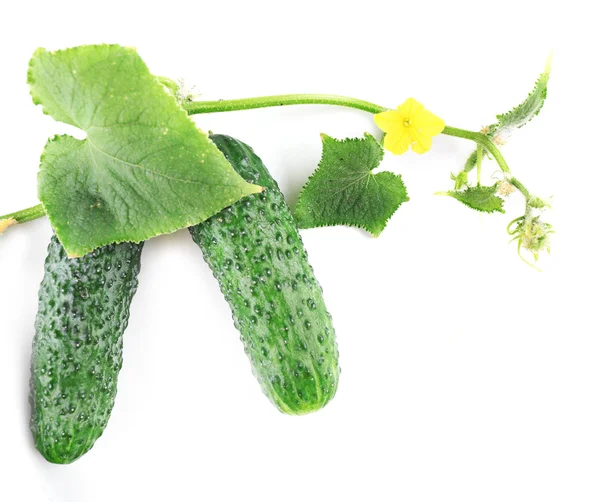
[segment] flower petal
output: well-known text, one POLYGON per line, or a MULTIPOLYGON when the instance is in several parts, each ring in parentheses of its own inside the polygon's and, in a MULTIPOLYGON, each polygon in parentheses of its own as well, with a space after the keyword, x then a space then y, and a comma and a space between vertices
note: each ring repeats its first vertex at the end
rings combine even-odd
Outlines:
POLYGON ((408 149, 411 142, 411 136, 405 128, 401 130, 395 130, 387 134, 384 138, 384 148, 389 151, 396 155, 404 154, 408 149))
POLYGON ((412 122, 413 127, 421 133, 431 136, 434 136, 441 133, 445 127, 445 124, 443 120, 427 110, 423 109, 413 117, 412 122))
POLYGON ((410 135, 414 142, 412 145, 412 149, 415 153, 422 154, 428 151, 431 147, 432 143, 432 139, 431 135, 425 134, 420 132, 413 128, 411 128, 410 135))
POLYGON ((381 130, 385 132, 389 132, 400 127, 403 127, 403 117, 395 110, 389 110, 374 115, 374 119, 375 123, 381 130))
POLYGON ((403 104, 397 107, 397 112, 402 116, 403 120, 408 119, 412 121, 413 118, 424 110, 424 106, 419 102, 413 98, 408 98, 403 104))
POLYGON ((389 110, 375 115, 374 119, 377 126, 387 134, 384 140, 384 148, 395 154, 401 154, 407 151, 410 145, 415 153, 422 154, 429 150, 432 144, 432 137, 442 132, 445 126, 444 121, 432 113, 425 109, 424 105, 413 98, 409 98, 395 110, 389 110))

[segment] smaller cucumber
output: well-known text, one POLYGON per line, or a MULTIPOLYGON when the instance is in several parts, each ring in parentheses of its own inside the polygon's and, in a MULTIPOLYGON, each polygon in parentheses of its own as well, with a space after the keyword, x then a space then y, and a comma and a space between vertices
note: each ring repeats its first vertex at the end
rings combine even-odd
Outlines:
POLYGON ((142 245, 127 243, 107 246, 79 259, 70 259, 55 235, 49 245, 44 277, 39 294, 39 304, 33 348, 30 401, 32 406, 31 427, 36 447, 48 461, 61 464, 71 463, 87 452, 104 431, 112 410, 117 390, 117 379, 122 363, 123 334, 128 323, 130 304, 137 288, 142 245))

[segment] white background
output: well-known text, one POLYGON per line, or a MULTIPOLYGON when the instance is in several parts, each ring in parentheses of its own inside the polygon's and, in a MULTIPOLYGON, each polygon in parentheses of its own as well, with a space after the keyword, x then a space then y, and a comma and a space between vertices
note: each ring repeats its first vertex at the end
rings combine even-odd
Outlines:
MULTIPOLYGON (((349 228, 325 228, 301 232, 335 322, 343 371, 337 396, 323 411, 303 417, 284 417, 261 395, 215 280, 186 230, 150 241, 144 250, 140 289, 133 303, 116 405, 107 430, 90 453, 69 467, 49 465, 34 449, 28 428, 28 370, 37 296, 50 229, 45 218, 8 231, 0 240, 0 500, 75 502, 198 500, 298 501, 361 500, 424 502, 455 501, 596 501, 600 499, 600 380, 598 224, 598 42, 593 14, 575 1, 553 8, 550 2, 396 2, 236 2, 144 3, 116 2, 11 2, 0 7, 0 215, 35 204, 38 157, 48 137, 69 129, 47 117, 31 103, 26 82, 27 61, 37 46, 56 49, 87 43, 109 42, 136 46, 154 74, 185 78, 206 99, 249 97, 276 93, 317 92, 344 94, 394 107, 412 95, 451 125, 476 130, 521 101, 533 85, 551 48, 556 49, 547 105, 535 121, 515 134, 503 151, 513 171, 536 195, 553 197, 553 210, 545 216, 557 227, 551 258, 543 257, 541 274, 520 261, 504 226, 522 212, 522 199, 514 194, 505 215, 482 215, 434 192, 451 188, 449 173, 458 170, 474 146, 467 141, 440 135, 427 155, 386 156, 382 167, 403 175, 412 200, 401 207, 379 239, 349 228)), ((369 115, 358 111, 311 106, 197 116, 201 128, 230 134, 252 145, 274 174, 291 205, 320 158, 320 132, 339 138, 377 132, 369 115)), ((497 169, 488 161, 487 177, 497 169)))

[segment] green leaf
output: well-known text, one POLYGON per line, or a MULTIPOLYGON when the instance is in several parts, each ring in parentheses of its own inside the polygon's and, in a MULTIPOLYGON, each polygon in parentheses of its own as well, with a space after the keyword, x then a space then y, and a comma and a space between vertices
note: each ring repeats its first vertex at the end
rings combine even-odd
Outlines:
POLYGON ((75 126, 86 133, 86 139, 78 140, 69 136, 56 137, 49 141, 42 156, 38 182, 39 197, 60 240, 70 256, 81 256, 107 244, 126 241, 137 242, 199 223, 245 196, 260 191, 260 187, 246 183, 234 170, 213 143, 195 125, 160 81, 151 74, 134 49, 111 45, 81 47, 55 52, 37 49, 30 63, 28 78, 33 101, 43 106, 43 111, 57 120, 75 126))
POLYGON ((312 175, 300 194, 294 213, 299 228, 309 228, 325 226, 344 225, 360 227, 377 236, 381 233, 390 218, 402 203, 409 200, 405 186, 400 176, 389 172, 374 174, 370 171, 378 167, 385 154, 380 144, 372 135, 366 133, 364 138, 337 140, 322 133, 323 152, 319 167, 312 175))
POLYGON ((467 159, 463 168, 463 172, 468 173, 474 169, 477 165, 477 149, 475 149, 472 153, 467 159))
POLYGON ((508 137, 514 129, 522 127, 538 115, 545 102, 547 95, 547 87, 550 75, 551 67, 551 60, 552 56, 550 56, 546 64, 544 71, 537 80, 533 90, 522 103, 508 112, 503 114, 497 115, 498 122, 490 127, 488 135, 492 137, 500 134, 504 137, 508 137))
MULTIPOLYGON (((537 80, 533 89, 522 103, 508 112, 503 114, 497 115, 498 122, 483 128, 482 132, 492 139, 496 138, 498 145, 507 140, 515 129, 522 127, 534 118, 541 110, 545 102, 547 95, 547 89, 551 68, 551 62, 552 56, 550 56, 547 61, 544 71, 537 80)), ((468 173, 476 167, 477 161, 477 150, 475 149, 467 159, 462 171, 468 173)), ((490 156, 486 149, 483 150, 483 156, 490 156)))
POLYGON ((471 208, 483 212, 490 213, 497 212, 504 213, 503 205, 504 200, 496 195, 497 184, 490 186, 481 186, 469 187, 463 191, 451 191, 444 194, 454 198, 471 208))

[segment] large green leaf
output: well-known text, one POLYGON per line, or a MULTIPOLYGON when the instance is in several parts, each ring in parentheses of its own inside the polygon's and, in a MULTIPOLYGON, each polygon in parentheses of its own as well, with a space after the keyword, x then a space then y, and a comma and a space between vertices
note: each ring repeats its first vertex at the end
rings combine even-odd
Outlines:
POLYGON ((382 147, 374 137, 365 132, 365 138, 338 140, 322 134, 323 150, 321 162, 301 192, 294 214, 299 228, 306 228, 337 225, 348 225, 363 228, 378 237, 390 218, 402 203, 409 200, 404 184, 400 176, 389 172, 383 172, 374 175, 371 171, 379 166, 384 154, 382 147))
POLYGON ((125 241, 137 242, 199 223, 248 194, 259 192, 261 188, 247 183, 235 172, 225 158, 204 133, 200 132, 175 99, 150 72, 134 49, 111 45, 79 47, 55 52, 38 49, 30 62, 29 82, 34 102, 55 119, 77 127, 88 135, 84 141, 68 136, 58 136, 49 141, 42 156, 39 177, 39 197, 60 240, 70 256, 80 256, 107 244, 125 241))

